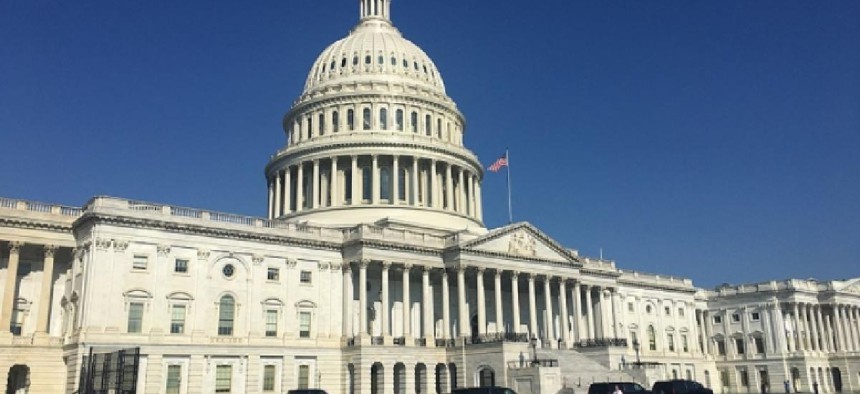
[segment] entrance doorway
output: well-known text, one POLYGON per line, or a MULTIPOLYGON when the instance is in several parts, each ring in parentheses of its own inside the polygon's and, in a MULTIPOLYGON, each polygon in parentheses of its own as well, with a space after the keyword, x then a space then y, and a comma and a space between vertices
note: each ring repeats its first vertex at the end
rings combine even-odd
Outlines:
POLYGON ((842 383, 841 372, 839 368, 831 368, 833 387, 834 385, 834 390, 838 393, 842 393, 842 383))

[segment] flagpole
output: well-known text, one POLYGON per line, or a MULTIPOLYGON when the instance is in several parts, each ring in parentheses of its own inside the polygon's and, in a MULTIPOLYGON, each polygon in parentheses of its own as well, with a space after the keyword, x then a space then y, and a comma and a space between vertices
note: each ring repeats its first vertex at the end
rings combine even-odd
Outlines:
POLYGON ((505 154, 506 164, 507 162, 506 169, 507 174, 508 202, 509 224, 513 223, 512 214, 511 189, 510 165, 511 166, 508 149, 506 148, 505 154))

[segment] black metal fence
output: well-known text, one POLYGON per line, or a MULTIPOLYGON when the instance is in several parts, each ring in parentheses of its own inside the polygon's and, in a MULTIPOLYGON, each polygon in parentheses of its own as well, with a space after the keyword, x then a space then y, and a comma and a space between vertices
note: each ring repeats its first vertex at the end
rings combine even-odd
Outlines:
POLYGON ((89 355, 83 357, 78 389, 78 394, 104 394, 108 393, 125 394, 135 394, 139 368, 140 348, 122 349, 109 352, 96 352, 90 347, 89 355))
POLYGON ((596 338, 594 339, 587 339, 575 342, 574 343, 574 348, 583 348, 606 347, 627 347, 627 338, 596 338))

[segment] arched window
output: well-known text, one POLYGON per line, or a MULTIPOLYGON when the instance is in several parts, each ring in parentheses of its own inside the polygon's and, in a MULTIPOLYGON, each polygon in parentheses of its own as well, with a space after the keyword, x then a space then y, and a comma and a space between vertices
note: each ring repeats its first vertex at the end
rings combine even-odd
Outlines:
POLYGON ((353 57, 353 61, 352 62, 353 66, 358 65, 358 57, 357 55, 353 57))
POLYGON ((384 64, 384 56, 380 54, 381 55, 378 55, 377 63, 381 65, 384 64))
POLYGON ((404 118, 403 110, 401 109, 397 109, 395 114, 395 118, 396 128, 399 131, 403 131, 404 127, 404 121, 403 116, 404 118))
POLYGON ((364 108, 363 111, 363 130, 370 130, 371 128, 371 112, 370 108, 364 108))
POLYGON ((431 114, 430 116, 429 114, 425 116, 425 135, 427 136, 431 136, 432 134, 432 121, 431 114))
POLYGON ((332 114, 332 131, 336 134, 339 130, 339 115, 338 111, 333 111, 332 114))
POLYGON ((347 127, 349 131, 354 131, 355 129, 354 114, 354 110, 352 109, 348 109, 347 114, 347 127))
POLYGON ((390 168, 386 167, 382 167, 380 170, 380 198, 386 200, 391 199, 391 177, 390 168))
POLYGON ((379 120, 380 128, 383 130, 387 130, 387 109, 385 108, 381 108, 379 114, 379 120))
POLYGON ((417 130, 418 124, 418 116, 417 112, 413 111, 411 114, 410 125, 410 129, 413 133, 417 133, 418 129, 417 130))
POLYGON ((218 335, 225 336, 233 335, 235 308, 235 301, 233 297, 229 295, 226 295, 220 298, 219 307, 218 335))
POLYGON ((495 386, 495 377, 493 369, 489 367, 482 367, 479 372, 479 387, 491 387, 495 386))
POLYGON ((366 55, 365 57, 365 61, 364 62, 366 65, 370 65, 371 63, 371 57, 370 55, 366 55))
POLYGON ((308 115, 306 119, 307 123, 307 138, 312 138, 313 136, 313 119, 312 115, 308 115))
POLYGON ((349 168, 345 168, 343 171, 343 177, 344 181, 343 183, 344 199, 347 201, 352 201, 353 196, 352 195, 352 170, 349 168))
POLYGON ((393 56, 391 56, 390 61, 391 61, 391 65, 394 66, 396 65, 396 58, 393 56))
POLYGON ((653 326, 649 326, 647 330, 648 339, 649 343, 649 349, 652 351, 656 351, 657 347, 656 346, 656 335, 655 330, 653 326))
POLYGON ((346 65, 347 59, 344 57, 343 56, 341 63, 341 68, 344 68, 346 65))
POLYGON ((325 133, 325 117, 324 113, 320 113, 318 117, 318 132, 320 136, 324 135, 325 133))

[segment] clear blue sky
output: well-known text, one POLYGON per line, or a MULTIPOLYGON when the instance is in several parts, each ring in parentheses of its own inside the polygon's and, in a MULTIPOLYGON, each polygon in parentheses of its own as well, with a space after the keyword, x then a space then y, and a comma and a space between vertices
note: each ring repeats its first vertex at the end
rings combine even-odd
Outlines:
MULTIPOLYGON (((515 221, 528 220, 565 245, 585 253, 615 259, 620 267, 689 277, 702 286, 794 277, 831 279, 860 276, 860 1, 630 1, 394 0, 392 14, 397 27, 435 59, 450 93, 468 119, 466 143, 486 165, 511 146, 515 221)), ((263 168, 271 154, 286 141, 279 122, 301 90, 313 59, 330 43, 344 36, 357 20, 357 0, 269 1, 27 1, 0 1, 0 196, 76 205, 101 194, 262 216, 267 206, 263 168)), ((488 174, 483 182, 487 226, 496 227, 507 222, 504 175, 488 174)))

